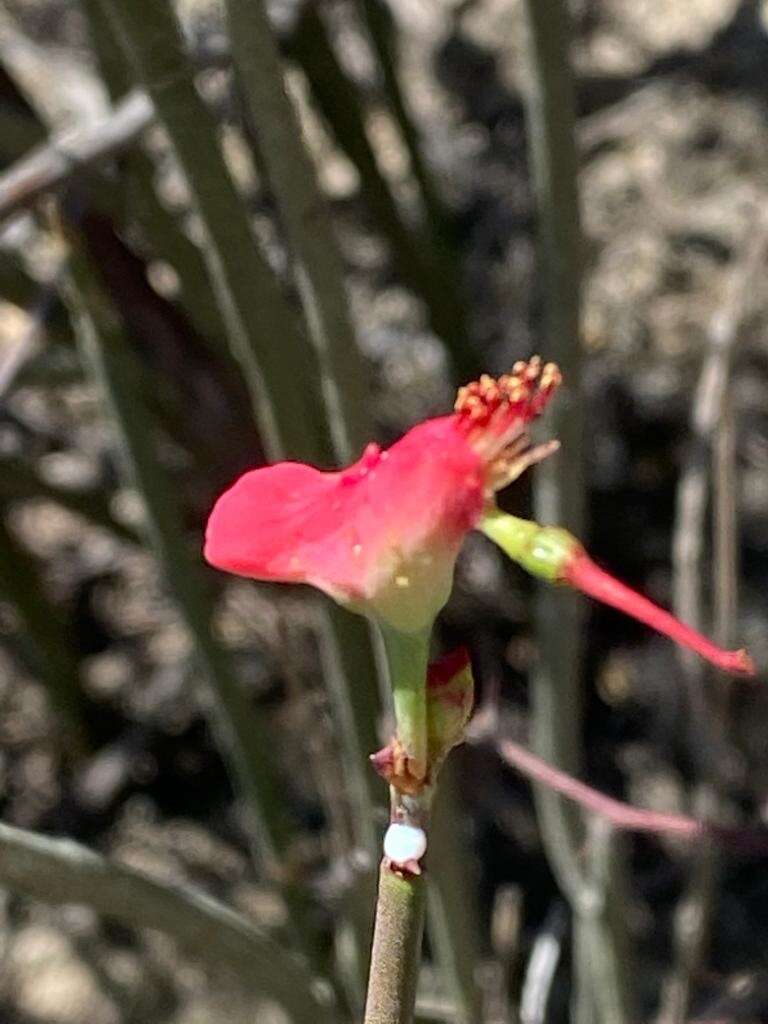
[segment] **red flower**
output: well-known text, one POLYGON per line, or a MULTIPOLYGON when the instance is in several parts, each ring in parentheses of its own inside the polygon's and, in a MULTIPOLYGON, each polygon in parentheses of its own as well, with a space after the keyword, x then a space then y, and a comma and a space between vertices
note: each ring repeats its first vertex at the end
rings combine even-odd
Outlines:
POLYGON ((429 627, 449 595, 455 560, 464 535, 477 524, 492 494, 557 447, 556 443, 531 448, 524 427, 542 411, 561 379, 557 368, 534 357, 529 363, 516 363, 512 373, 497 380, 486 377, 460 390, 453 414, 418 424, 387 450, 369 444, 358 463, 338 472, 323 472, 304 464, 282 463, 248 472, 218 500, 209 519, 204 557, 217 568, 261 580, 308 583, 355 610, 368 613, 403 633, 417 633, 429 627))

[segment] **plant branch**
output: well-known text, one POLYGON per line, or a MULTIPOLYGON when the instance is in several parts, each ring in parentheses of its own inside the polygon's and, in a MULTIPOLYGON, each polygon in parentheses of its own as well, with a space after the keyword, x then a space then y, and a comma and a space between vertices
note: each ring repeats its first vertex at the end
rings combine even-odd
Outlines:
POLYGON ((67 282, 66 292, 85 365, 90 368, 115 419, 128 473, 146 506, 149 539, 182 618, 191 635, 199 662, 214 695, 213 723, 237 787, 246 802, 253 853, 271 883, 279 888, 291 913, 295 936, 307 940, 303 894, 286 881, 291 832, 284 802, 280 796, 274 764, 270 757, 267 725, 256 714, 235 673, 225 649, 215 640, 211 627, 212 606, 199 566, 191 561, 184 534, 183 519, 171 486, 156 458, 151 420, 142 400, 140 374, 119 320, 95 281, 94 268, 89 265, 72 232, 69 265, 71 280, 67 282))
MULTIPOLYGON (((546 460, 536 475, 535 517, 546 525, 556 523, 578 536, 584 536, 584 480, 583 403, 581 399, 580 288, 583 259, 578 190, 578 162, 575 141, 575 92, 570 60, 570 24, 565 0, 525 0, 531 55, 531 82, 527 97, 526 122, 532 175, 538 215, 543 281, 546 356, 560 364, 567 385, 553 409, 552 428, 568 454, 567 458, 546 460)), ((628 981, 632 971, 613 971, 610 983, 620 1014, 608 1021, 597 1004, 598 988, 607 982, 597 963, 601 948, 627 945, 621 921, 610 913, 611 903, 620 896, 611 889, 619 881, 618 853, 609 855, 613 871, 603 874, 599 914, 586 916, 583 892, 595 888, 580 862, 584 835, 582 823, 552 789, 539 785, 535 791, 536 805, 548 858, 575 914, 575 1005, 595 1007, 595 1018, 603 1024, 627 1024, 632 1019, 628 981)), ((536 610, 539 662, 533 678, 532 703, 533 744, 537 752, 564 772, 578 773, 581 768, 583 616, 581 603, 575 595, 538 587, 536 610)))
POLYGON ((137 871, 109 861, 73 841, 50 838, 0 823, 0 885, 25 896, 51 904, 82 904, 129 927, 156 929, 165 933, 202 962, 231 970, 243 987, 281 1004, 294 1024, 330 1024, 335 1019, 328 1007, 315 996, 312 976, 301 960, 269 938, 259 927, 235 911, 196 889, 161 883, 137 871))
MULTIPOLYGON (((768 830, 725 827, 681 814, 657 812, 636 807, 602 793, 550 764, 512 740, 488 737, 504 762, 530 779, 565 797, 590 813, 606 819, 615 830, 645 833, 690 841, 710 840, 748 855, 765 853, 768 849, 768 830)), ((486 739, 482 731, 474 728, 471 737, 476 742, 486 739)))
POLYGON ((358 455, 371 433, 365 398, 365 374, 348 311, 341 254, 294 107, 287 93, 279 48, 263 0, 225 0, 235 66, 258 141, 258 149, 285 228, 289 248, 293 253, 306 320, 319 357, 326 405, 339 461, 347 462, 358 455))
POLYGON ((346 75, 331 44, 319 4, 305 4, 293 35, 286 40, 287 52, 299 64, 309 80, 313 97, 332 134, 358 171, 361 196, 377 227, 391 249, 392 264, 403 281, 425 303, 432 328, 445 344, 457 375, 466 381, 476 376, 476 363, 467 347, 462 305, 456 290, 446 286, 442 268, 436 262, 430 248, 406 223, 389 185, 379 167, 375 152, 366 132, 366 112, 354 85, 346 75))
POLYGON ((325 465, 333 462, 332 444, 317 388, 318 372, 315 356, 253 235, 245 205, 238 194, 219 146, 215 120, 195 89, 193 63, 187 58, 181 32, 168 0, 141 7, 130 0, 100 0, 138 78, 145 87, 166 130, 188 182, 206 237, 205 251, 211 282, 227 328, 231 352, 240 364, 249 389, 263 445, 271 461, 289 455, 325 465))
MULTIPOLYGON (((762 271, 768 238, 765 222, 761 222, 745 243, 741 257, 727 277, 723 301, 709 325, 708 346, 698 379, 690 416, 690 441, 687 459, 678 482, 673 547, 674 611, 697 628, 703 625, 705 616, 702 562, 706 539, 706 518, 710 495, 710 481, 713 477, 715 533, 715 616, 718 640, 734 635, 737 598, 735 482, 733 478, 732 424, 727 413, 730 407, 729 388, 733 358, 755 278, 762 271)), ((667 1024, 682 1024, 687 1018, 694 985, 705 960, 714 909, 719 868, 716 848, 704 845, 696 859, 688 885, 675 914, 675 961, 663 989, 659 1019, 667 1024)), ((721 800, 718 790, 718 770, 727 734, 726 712, 729 690, 726 679, 718 686, 719 696, 708 700, 702 686, 704 676, 700 665, 681 654, 681 664, 689 701, 689 748, 695 755, 700 778, 691 799, 698 813, 716 818, 721 800)))
POLYGON ((364 1020, 364 1024, 412 1024, 420 962, 424 919, 426 888, 424 877, 397 873, 384 860, 381 865, 369 984, 364 1020))
MULTIPOLYGON (((583 431, 580 392, 579 330, 581 247, 578 204, 576 155, 573 135, 575 119, 573 87, 569 63, 567 15, 561 0, 529 0, 526 6, 531 47, 532 83, 528 100, 527 121, 531 167, 539 220, 539 240, 543 277, 546 355, 559 363, 566 383, 549 412, 551 428, 569 453, 567 459, 549 459, 537 469, 535 488, 535 514, 540 521, 565 526, 577 536, 583 535, 583 431)), ((582 606, 577 595, 541 586, 537 588, 536 617, 541 659, 533 679, 532 704, 534 746, 541 756, 568 771, 580 771, 582 606)), ((564 892, 574 895, 581 881, 580 853, 583 837, 580 823, 552 792, 545 789, 535 795, 547 853, 564 892)))
POLYGON ((31 205, 41 196, 60 186, 76 173, 110 157, 132 143, 152 122, 155 116, 152 102, 144 91, 134 90, 117 103, 112 113, 98 122, 76 129, 53 134, 49 141, 22 158, 0 176, 0 221, 31 205))

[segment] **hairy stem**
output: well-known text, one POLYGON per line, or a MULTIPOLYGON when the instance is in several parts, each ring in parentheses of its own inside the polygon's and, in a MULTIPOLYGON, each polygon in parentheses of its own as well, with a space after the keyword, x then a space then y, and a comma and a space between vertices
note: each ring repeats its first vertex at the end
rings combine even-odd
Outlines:
POLYGON ((371 961, 369 985, 365 1011, 364 1024, 409 1024, 413 1021, 424 920, 426 886, 424 877, 397 873, 383 860, 380 868, 378 898, 371 961))

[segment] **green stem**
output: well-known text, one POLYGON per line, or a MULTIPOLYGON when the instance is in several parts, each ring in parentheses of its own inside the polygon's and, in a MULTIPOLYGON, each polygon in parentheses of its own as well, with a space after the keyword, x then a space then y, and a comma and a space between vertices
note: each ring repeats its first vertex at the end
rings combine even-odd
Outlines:
POLYGON ((440 769, 439 784, 435 790, 430 814, 427 926, 429 939, 446 982, 446 987, 456 1004, 455 1024, 472 1024, 482 1018, 480 993, 477 983, 480 955, 481 915, 477 899, 477 881, 474 860, 468 847, 466 828, 462 828, 462 821, 466 819, 459 802, 457 762, 453 753, 440 769))
POLYGON ((317 387, 318 371, 316 358, 253 235, 245 205, 238 194, 219 146, 216 122, 196 91, 193 68, 186 55, 180 29, 168 0, 136 5, 135 0, 100 0, 139 78, 151 97, 187 179, 206 237, 204 248, 212 284, 226 324, 231 351, 243 369, 264 448, 271 460, 289 454, 323 464, 333 463, 333 448, 317 387))
POLYGON ((380 868, 377 908, 364 1024, 409 1024, 413 1022, 424 920, 426 888, 423 876, 401 875, 391 869, 384 860, 380 868))
MULTIPOLYGON (((527 101, 526 119, 533 184, 536 195, 542 263, 547 356, 560 364, 566 383, 549 421, 568 457, 547 460, 536 475, 535 516, 545 523, 558 523, 582 537, 585 515, 583 404, 581 400, 580 291, 583 253, 579 211, 578 162, 575 140, 575 92, 569 52, 571 34, 566 0, 524 0, 532 55, 532 79, 527 101)), ((536 807, 547 855, 576 917, 574 960, 586 966, 586 973, 578 971, 577 988, 586 985, 590 991, 577 992, 577 1004, 594 1006, 598 1024, 627 1024, 633 1017, 627 985, 632 969, 619 971, 616 962, 598 962, 605 949, 617 945, 616 920, 609 911, 586 919, 581 895, 591 887, 607 909, 619 905, 620 876, 627 869, 616 851, 611 852, 612 869, 592 884, 581 862, 586 832, 574 809, 565 805, 561 797, 542 786, 535 786, 536 807), (606 1018, 600 999, 601 987, 609 981, 614 998, 615 1017, 606 1018)), ((536 605, 537 631, 540 656, 532 687, 532 738, 535 751, 552 764, 574 775, 581 771, 583 614, 580 599, 570 591, 539 588, 536 605)), ((610 852, 614 840, 609 835, 604 842, 610 852)))
MULTIPOLYGON (((546 460, 537 473, 535 496, 537 519, 565 524, 579 534, 583 524, 583 432, 580 400, 580 357, 579 334, 581 248, 578 202, 574 91, 569 56, 569 25, 564 0, 526 0, 525 4, 532 54, 532 83, 527 99, 527 126, 532 177, 537 205, 544 300, 547 356, 560 362, 566 384, 549 416, 556 434, 563 442, 568 458, 546 460)), ((532 686, 533 745, 538 755, 571 774, 580 774, 582 755, 580 738, 582 707, 582 618, 579 598, 571 592, 538 589, 536 611, 540 658, 532 686)), ((582 883, 581 854, 583 831, 578 815, 557 795, 538 785, 534 791, 545 847, 559 882, 573 904, 582 883)))
POLYGON ((427 722, 426 679, 429 651, 429 632, 404 634, 387 627, 381 627, 392 689, 397 738, 408 757, 410 772, 423 779, 427 766, 427 722))
POLYGON ((214 696, 213 724, 234 781, 246 804, 254 855, 271 883, 278 887, 290 911, 294 935, 307 941, 305 895, 286 879, 292 832, 271 756, 268 726, 257 714, 235 675, 228 653, 214 638, 211 627, 212 606, 200 565, 192 561, 184 534, 183 518, 170 483, 157 461, 151 420, 143 403, 140 372, 114 311, 95 282, 94 275, 74 237, 68 266, 71 274, 66 291, 83 357, 108 401, 122 443, 127 469, 146 506, 149 538, 181 616, 194 642, 197 656, 214 696))
POLYGON ((170 937, 201 963, 229 971, 242 987, 281 1004, 292 1024, 331 1024, 338 1019, 331 1007, 316 995, 312 973, 302 960, 277 942, 253 921, 198 889, 156 881, 143 873, 111 861, 69 839, 51 838, 0 823, 0 883, 4 889, 50 904, 75 904, 89 907, 98 914, 134 929, 155 929, 170 937))
POLYGON ((345 462, 357 456, 370 435, 370 422, 365 397, 365 375, 347 305, 341 252, 294 107, 286 91, 280 53, 263 0, 225 0, 235 64, 258 141, 258 149, 285 228, 289 249, 293 252, 297 281, 308 327, 316 349, 322 373, 323 392, 338 458, 345 462))

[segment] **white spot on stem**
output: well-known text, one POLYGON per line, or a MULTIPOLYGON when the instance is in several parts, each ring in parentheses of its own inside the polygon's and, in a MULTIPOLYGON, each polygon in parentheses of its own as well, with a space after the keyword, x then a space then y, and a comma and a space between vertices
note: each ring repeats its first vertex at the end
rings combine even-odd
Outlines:
POLYGON ((421 828, 393 822, 388 828, 384 838, 383 848, 385 856, 396 866, 404 866, 418 863, 425 853, 427 848, 427 840, 425 832, 421 828))

